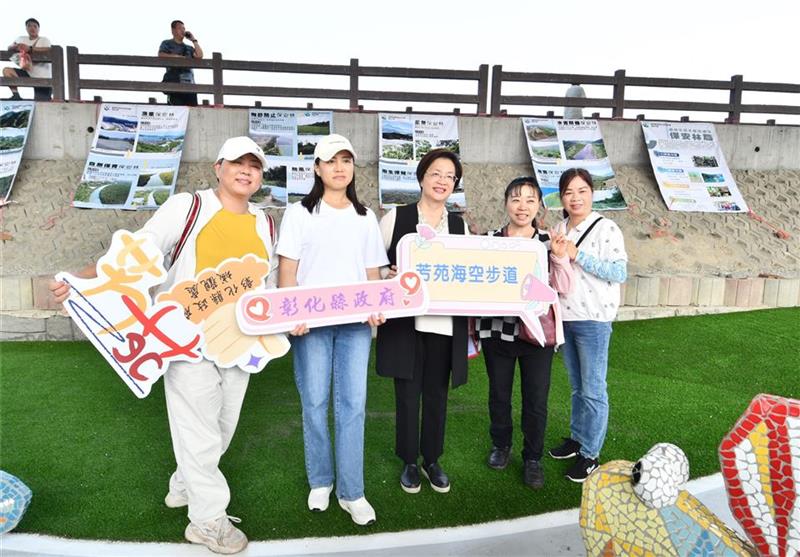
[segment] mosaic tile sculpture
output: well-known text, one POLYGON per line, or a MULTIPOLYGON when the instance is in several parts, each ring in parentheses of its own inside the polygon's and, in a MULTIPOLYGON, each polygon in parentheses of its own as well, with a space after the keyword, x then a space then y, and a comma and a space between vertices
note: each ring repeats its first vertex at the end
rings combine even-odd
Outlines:
POLYGON ((659 443, 654 446, 634 465, 632 477, 634 492, 644 504, 651 508, 661 508, 675 503, 678 497, 680 488, 689 480, 689 462, 683 451, 675 445, 667 443, 659 443))
POLYGON ((717 557, 752 556, 752 548, 727 527, 697 499, 685 490, 678 489, 688 476, 688 463, 682 451, 673 445, 655 445, 639 463, 619 460, 604 464, 589 476, 584 484, 580 515, 580 523, 587 555, 607 557, 636 555, 640 556, 677 557, 692 556, 717 557), (643 486, 634 489, 634 468, 638 469, 638 484, 643 486), (657 477, 663 484, 659 490, 657 477))
POLYGON ((719 450, 722 471, 727 490, 731 511, 761 555, 784 557, 797 557, 800 553, 800 400, 761 394, 755 397, 748 408, 730 432, 722 441, 719 450))
POLYGON ((4 471, 0 470, 0 534, 4 534, 14 529, 17 525, 28 507, 32 494, 31 490, 20 480, 14 476, 4 471))

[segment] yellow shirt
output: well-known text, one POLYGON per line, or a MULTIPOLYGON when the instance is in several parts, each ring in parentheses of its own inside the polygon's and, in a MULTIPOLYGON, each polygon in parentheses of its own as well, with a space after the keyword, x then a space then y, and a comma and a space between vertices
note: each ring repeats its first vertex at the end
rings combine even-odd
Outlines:
POLYGON ((207 268, 215 268, 223 261, 232 257, 240 258, 247 254, 251 254, 268 261, 267 249, 256 231, 256 216, 250 213, 236 214, 223 208, 219 210, 203 228, 198 235, 196 243, 196 274, 207 268))

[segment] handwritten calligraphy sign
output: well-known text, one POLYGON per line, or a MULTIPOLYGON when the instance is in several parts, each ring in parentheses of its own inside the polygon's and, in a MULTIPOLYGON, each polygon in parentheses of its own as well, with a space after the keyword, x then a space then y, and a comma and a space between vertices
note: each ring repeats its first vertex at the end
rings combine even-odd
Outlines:
POLYGON ((306 323, 310 328, 330 325, 363 322, 372 314, 382 313, 386 318, 412 316, 426 313, 428 305, 427 291, 421 277, 415 271, 409 271, 389 280, 369 281, 338 286, 316 287, 296 287, 250 292, 243 295, 237 304, 236 317, 240 330, 250 335, 289 331, 299 324, 306 323))
POLYGON ((397 264, 399 274, 411 271, 418 273, 426 285, 430 299, 428 313, 444 315, 483 316, 517 315, 540 342, 544 343, 544 334, 538 319, 557 298, 556 292, 548 286, 547 250, 541 242, 528 239, 486 236, 439 235, 427 225, 419 225, 416 234, 408 234, 401 239, 397 247, 397 264))
POLYGON ((90 341, 137 397, 144 398, 149 394, 152 384, 163 374, 171 361, 199 361, 202 336, 198 327, 184 318, 182 307, 174 302, 153 304, 148 289, 163 282, 166 277, 162 254, 156 246, 144 237, 120 229, 113 236, 110 250, 97 263, 97 279, 82 279, 67 273, 59 273, 55 278, 71 285, 70 295, 64 302, 65 309, 90 341))
POLYGON ((261 287, 269 271, 269 263, 250 254, 240 259, 231 258, 224 261, 215 269, 204 269, 194 279, 176 283, 169 292, 158 294, 157 301, 174 301, 181 305, 184 317, 193 323, 202 325, 205 341, 201 348, 204 356, 221 367, 237 366, 248 372, 257 372, 269 361, 288 352, 290 345, 285 335, 249 336, 241 332, 237 326, 235 314, 236 302, 247 293, 261 287))

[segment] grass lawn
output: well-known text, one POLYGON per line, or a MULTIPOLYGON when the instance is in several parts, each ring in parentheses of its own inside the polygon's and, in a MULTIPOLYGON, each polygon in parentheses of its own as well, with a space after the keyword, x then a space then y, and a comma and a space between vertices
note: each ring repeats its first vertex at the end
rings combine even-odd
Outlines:
MULTIPOLYGON (((161 381, 146 400, 136 399, 88 343, 13 342, 0 345, 0 468, 21 478, 34 491, 31 506, 16 531, 45 533, 69 537, 153 541, 182 541, 186 520, 185 509, 167 509, 162 502, 174 466, 161 381)), ((540 491, 527 490, 521 482, 521 439, 517 431, 512 464, 503 472, 491 470, 484 463, 490 444, 488 433, 487 384, 482 358, 471 362, 469 383, 451 393, 445 454, 441 462, 453 481, 450 494, 435 494, 425 482, 421 494, 407 495, 399 487, 400 462, 394 455, 393 383, 370 372, 365 462, 366 494, 377 511, 378 523, 368 528, 356 527, 334 501, 327 513, 307 512, 299 402, 291 373, 291 360, 287 356, 252 378, 236 436, 221 465, 234 494, 228 512, 243 518, 243 529, 252 540, 359 534, 456 525, 525 516, 580 505, 581 487, 562 478, 568 463, 545 458, 546 487, 540 491)), ((667 440, 683 448, 690 459, 692 478, 718 472, 717 445, 755 394, 764 392, 800 399, 800 310, 795 308, 614 324, 608 381, 611 403, 609 431, 602 458, 636 460, 653 444, 667 440)), ((555 358, 546 446, 552 446, 568 433, 569 391, 561 357, 555 358)), ((518 424, 519 400, 514 405, 518 424)))

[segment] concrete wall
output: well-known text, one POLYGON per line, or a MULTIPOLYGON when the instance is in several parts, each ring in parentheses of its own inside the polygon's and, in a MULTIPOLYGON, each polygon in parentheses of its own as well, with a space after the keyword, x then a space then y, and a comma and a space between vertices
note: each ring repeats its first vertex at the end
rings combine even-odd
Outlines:
MULTIPOLYGON (((27 160, 85 160, 91 143, 100 105, 93 103, 48 103, 38 105, 25 154, 27 160)), ((800 170, 800 126, 780 126, 715 124, 722 148, 731 169, 766 170, 800 170)), ((463 162, 479 164, 530 164, 519 118, 466 117, 458 117, 463 162)), ((248 109, 199 107, 190 109, 190 117, 183 158, 186 163, 213 161, 223 140, 234 135, 246 135, 248 130, 248 109)), ((650 166, 639 122, 602 120, 600 124, 612 165, 650 166)), ((337 113, 333 114, 335 131, 349 137, 358 153, 360 164, 378 162, 377 136, 378 114, 337 113)))
MULTIPOLYGON (((800 305, 800 187, 800 126, 716 125, 727 161, 749 206, 761 221, 744 214, 679 213, 667 211, 658 191, 637 121, 600 121, 607 149, 629 209, 605 214, 618 222, 625 235, 630 274, 624 297, 628 317, 675 315, 697 308, 787 306, 800 305), (774 226, 791 234, 787 240, 775 236, 774 226)), ((23 312, 49 308, 44 283, 56 271, 77 269, 97 259, 107 248, 111 233, 118 228, 136 229, 151 215, 149 211, 83 210, 68 206, 81 175, 96 124, 99 105, 92 103, 39 104, 12 196, 13 204, 3 209, 1 225, 8 239, 0 243, 0 311, 23 312)), ((519 118, 459 118, 459 128, 470 217, 480 232, 503 224, 502 190, 511 178, 532 173, 519 118)), ((215 182, 211 165, 224 138, 247 133, 247 109, 192 108, 177 191, 190 191, 212 186, 215 182)), ((357 179, 359 197, 379 213, 377 190, 377 114, 334 113, 335 130, 350 138, 358 152, 357 179)), ((37 337, 48 334, 43 324, 18 324, 37 337)), ((9 316, 0 315, 0 339, 13 328, 9 316)), ((559 217, 551 213, 543 218, 551 226, 559 217)), ((50 325, 65 334, 64 326, 50 325)), ((281 211, 272 212, 280 220, 281 211)))

